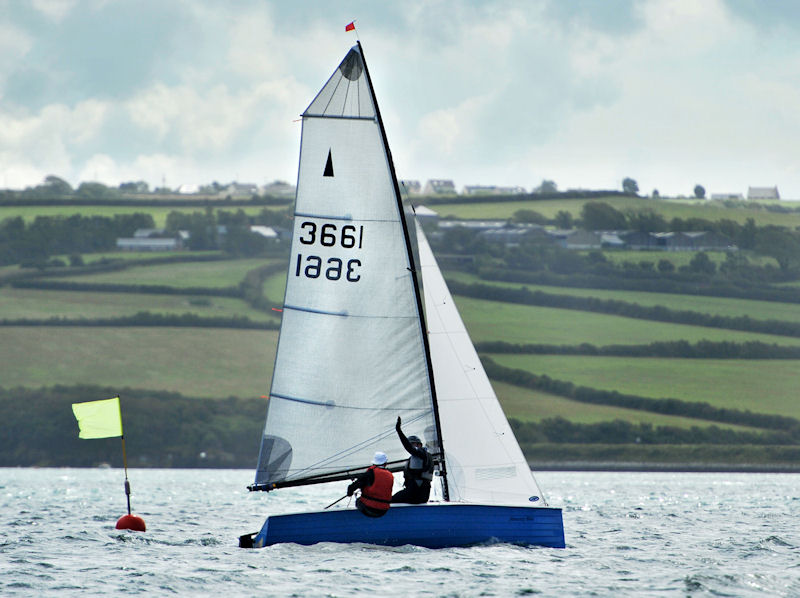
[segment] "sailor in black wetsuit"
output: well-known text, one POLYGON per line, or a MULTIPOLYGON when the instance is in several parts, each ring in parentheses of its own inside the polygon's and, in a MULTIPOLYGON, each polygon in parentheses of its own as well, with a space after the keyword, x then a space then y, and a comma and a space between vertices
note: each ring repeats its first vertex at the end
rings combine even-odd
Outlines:
POLYGON ((401 418, 397 417, 396 430, 401 442, 410 455, 404 470, 404 488, 392 496, 391 503, 398 503, 422 504, 428 501, 430 493, 431 481, 433 477, 433 459, 424 446, 420 438, 414 435, 406 437, 401 429, 401 418))

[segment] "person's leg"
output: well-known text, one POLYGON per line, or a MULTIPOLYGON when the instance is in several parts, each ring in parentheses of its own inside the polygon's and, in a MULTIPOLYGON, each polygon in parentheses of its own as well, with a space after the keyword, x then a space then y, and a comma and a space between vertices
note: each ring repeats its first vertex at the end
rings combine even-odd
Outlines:
POLYGON ((363 504, 359 497, 356 501, 356 507, 360 512, 366 516, 374 518, 382 517, 386 512, 386 510, 378 510, 363 504))
POLYGON ((391 499, 391 503, 406 503, 413 504, 412 500, 413 496, 407 487, 403 489, 394 494, 391 499))

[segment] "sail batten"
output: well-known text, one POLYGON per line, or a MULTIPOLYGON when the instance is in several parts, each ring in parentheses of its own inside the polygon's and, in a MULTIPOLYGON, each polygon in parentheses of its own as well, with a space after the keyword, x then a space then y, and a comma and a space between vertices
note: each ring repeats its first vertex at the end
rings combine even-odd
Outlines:
POLYGON ((303 118, 307 119, 320 118, 332 119, 351 120, 371 121, 375 121, 375 116, 367 116, 345 115, 317 114, 304 114, 303 118))
MULTIPOLYGON (((357 406, 337 404, 331 401, 324 401, 308 399, 298 397, 294 397, 271 393, 269 398, 296 402, 311 405, 321 406, 330 409, 346 409, 355 410, 376 411, 385 410, 395 413, 399 411, 412 412, 418 411, 418 409, 410 408, 401 408, 395 407, 387 408, 372 406, 357 406)), ((390 436, 395 433, 392 429, 390 436)))
POLYGON ((336 317, 349 317, 349 314, 345 312, 335 312, 325 311, 314 309, 293 305, 284 305, 282 309, 288 310, 292 310, 300 312, 304 312, 313 313, 321 315, 331 316, 336 317))
MULTIPOLYGON (((355 219, 350 215, 320 214, 296 213, 293 215, 296 217, 326 220, 334 220, 351 222, 355 219)), ((391 223, 396 221, 390 219, 368 218, 360 218, 359 221, 362 222, 391 223)))

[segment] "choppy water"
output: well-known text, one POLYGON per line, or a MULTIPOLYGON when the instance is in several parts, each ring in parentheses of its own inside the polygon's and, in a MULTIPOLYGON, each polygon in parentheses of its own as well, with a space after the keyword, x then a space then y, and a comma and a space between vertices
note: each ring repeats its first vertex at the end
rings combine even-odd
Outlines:
POLYGON ((258 550, 238 549, 238 535, 259 529, 267 513, 320 509, 343 494, 344 483, 264 494, 245 491, 253 472, 236 470, 130 470, 133 512, 144 518, 149 530, 144 534, 113 529, 117 518, 126 512, 122 470, 36 469, 0 469, 0 594, 4 596, 141 594, 152 595, 302 596, 407 595, 444 596, 800 596, 800 475, 760 474, 541 473, 537 476, 552 506, 563 506, 567 548, 562 550, 501 545, 439 550, 326 544, 309 547, 281 545, 258 550))

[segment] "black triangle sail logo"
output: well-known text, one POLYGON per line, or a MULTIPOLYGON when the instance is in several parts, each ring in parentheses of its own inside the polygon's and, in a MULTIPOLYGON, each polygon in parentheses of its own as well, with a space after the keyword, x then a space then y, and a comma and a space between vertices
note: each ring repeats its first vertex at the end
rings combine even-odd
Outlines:
POLYGON ((329 149, 327 160, 323 176, 326 177, 334 177, 334 174, 332 161, 331 150, 329 149))

